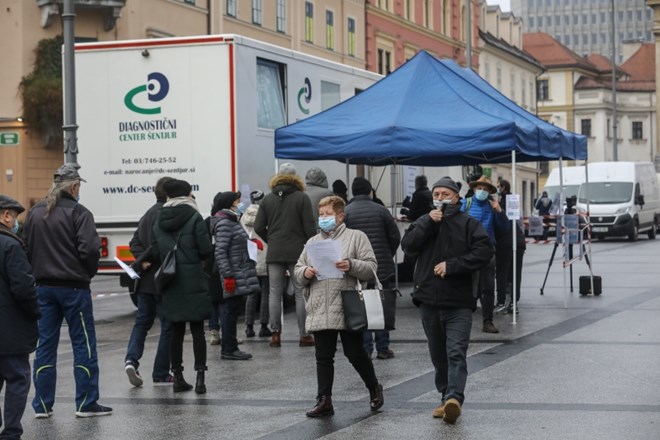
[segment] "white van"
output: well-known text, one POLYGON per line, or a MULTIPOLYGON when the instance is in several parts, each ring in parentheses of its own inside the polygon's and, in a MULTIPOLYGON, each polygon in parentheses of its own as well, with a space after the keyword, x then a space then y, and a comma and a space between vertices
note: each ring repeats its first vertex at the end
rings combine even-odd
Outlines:
POLYGON ((581 184, 577 205, 578 211, 587 213, 587 199, 589 203, 592 236, 602 239, 608 236, 627 236, 629 240, 633 241, 637 240, 639 232, 647 232, 649 239, 655 239, 657 226, 660 222, 660 191, 655 169, 651 162, 601 162, 588 164, 589 183, 581 184))
POLYGON ((585 182, 585 170, 584 166, 561 167, 563 184, 560 187, 560 167, 552 169, 546 181, 543 191, 547 192, 548 197, 552 200, 554 205, 550 212, 556 214, 561 214, 565 207, 565 200, 570 197, 577 196, 581 184, 585 182), (556 201, 559 200, 559 191, 563 191, 564 206, 562 208, 560 213, 558 209, 556 201))

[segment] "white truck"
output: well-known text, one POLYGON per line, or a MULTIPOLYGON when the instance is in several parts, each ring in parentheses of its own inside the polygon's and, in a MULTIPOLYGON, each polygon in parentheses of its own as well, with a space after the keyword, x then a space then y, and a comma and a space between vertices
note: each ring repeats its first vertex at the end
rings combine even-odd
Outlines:
MULTIPOLYGON (((240 190, 249 202, 249 191, 257 189, 268 192, 268 180, 276 171, 273 136, 276 128, 310 116, 353 96, 379 80, 380 75, 235 35, 213 35, 209 36, 87 43, 76 44, 76 75, 78 134, 80 149, 78 161, 87 180, 82 192, 82 201, 94 214, 102 241, 102 258, 98 273, 123 274, 113 257, 129 262, 133 259, 128 244, 140 217, 155 201, 153 189, 158 177, 169 176, 190 181, 203 216, 209 212, 214 195, 219 191, 240 190)), ((312 163, 294 162, 301 176, 312 166, 322 167, 331 183, 336 178, 346 179, 346 165, 336 162, 321 161, 312 163)))

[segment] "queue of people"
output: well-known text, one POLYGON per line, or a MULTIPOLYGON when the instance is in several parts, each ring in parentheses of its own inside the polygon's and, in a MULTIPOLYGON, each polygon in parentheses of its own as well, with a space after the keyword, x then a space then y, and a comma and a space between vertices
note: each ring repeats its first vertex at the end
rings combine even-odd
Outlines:
MULTIPOLYGON (((238 316, 245 310, 246 337, 255 337, 255 316, 258 310, 259 337, 271 337, 270 347, 281 348, 282 300, 289 283, 295 297, 300 347, 314 347, 317 371, 316 404, 305 415, 318 418, 333 414, 334 355, 339 337, 345 354, 369 390, 369 408, 375 412, 384 405, 383 387, 376 377, 371 357, 375 347, 377 359, 393 359, 388 331, 353 331, 346 329, 340 292, 361 283, 371 288, 376 285, 391 286, 394 276, 393 256, 399 246, 415 262, 413 300, 418 307, 436 374, 435 383, 442 400, 432 415, 453 424, 461 414, 467 377, 467 347, 477 298, 482 302, 483 332, 498 333, 493 323, 494 293, 497 278, 498 312, 510 313, 511 296, 511 253, 506 248, 510 243, 504 201, 511 188, 507 181, 500 181, 497 189, 484 175, 469 182, 472 195, 461 200, 459 184, 446 176, 428 188, 425 175, 416 178, 416 191, 410 207, 416 217, 402 239, 391 213, 375 200, 375 191, 367 179, 357 176, 352 183, 353 198, 349 201, 344 183, 336 180, 331 191, 321 168, 309 169, 304 184, 291 163, 284 163, 270 182, 270 192, 252 191, 248 209, 244 210, 241 192, 223 191, 214 196, 210 218, 202 219, 190 183, 168 177, 159 178, 154 189, 156 201, 141 218, 129 246, 136 259, 132 267, 142 275, 135 289, 138 309, 123 365, 131 385, 139 388, 144 382, 139 370, 147 334, 158 316, 161 330, 152 370, 153 385, 172 385, 175 393, 193 390, 198 394, 206 393, 207 350, 203 322, 210 319, 211 345, 220 344, 223 360, 250 360, 252 355, 239 349, 238 316), (319 277, 305 246, 324 240, 338 241, 342 253, 335 265, 342 277, 319 277), (196 384, 188 384, 183 375, 183 343, 187 322, 192 336, 196 384), (172 253, 176 258, 174 275, 165 282, 160 274, 172 253)), ((21 205, 10 197, 0 196, 0 245, 12 259, 1 261, 0 297, 10 298, 10 308, 0 306, 0 317, 18 309, 20 317, 12 317, 12 325, 25 329, 11 348, 0 343, 0 380, 7 383, 4 433, 21 433, 20 421, 30 386, 28 354, 37 349, 32 372, 36 392, 32 404, 36 418, 49 418, 54 412, 57 345, 62 321, 66 318, 74 351, 75 416, 90 417, 112 414, 112 409, 99 404, 99 373, 90 285, 98 267, 100 242, 92 213, 79 203, 82 179, 75 164, 65 164, 55 172, 53 185, 46 198, 29 210, 21 238, 16 234, 21 205)), ((517 300, 519 296, 524 236, 517 260, 517 300)))

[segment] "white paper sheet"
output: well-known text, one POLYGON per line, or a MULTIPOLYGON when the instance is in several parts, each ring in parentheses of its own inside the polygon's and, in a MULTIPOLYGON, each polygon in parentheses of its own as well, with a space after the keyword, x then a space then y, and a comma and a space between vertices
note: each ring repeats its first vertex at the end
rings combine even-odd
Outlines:
POLYGON ((131 279, 139 279, 140 277, 131 267, 127 265, 121 260, 117 257, 114 257, 115 260, 125 272, 129 275, 131 279))
POLYGON ((247 247, 249 258, 255 262, 256 264, 258 257, 258 245, 253 241, 249 239, 247 241, 247 247))
POLYGON ((319 280, 330 278, 343 278, 343 272, 336 268, 336 262, 341 260, 341 245, 338 241, 328 239, 307 244, 305 248, 313 267, 318 271, 317 278, 319 280))

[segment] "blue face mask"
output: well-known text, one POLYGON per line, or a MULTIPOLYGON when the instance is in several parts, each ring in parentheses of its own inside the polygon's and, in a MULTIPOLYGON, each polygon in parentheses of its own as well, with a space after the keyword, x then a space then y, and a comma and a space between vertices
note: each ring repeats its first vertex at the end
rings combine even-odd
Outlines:
POLYGON ((336 228, 336 219, 334 216, 328 217, 319 217, 319 227, 325 232, 329 232, 336 228))
POLYGON ((15 219, 15 222, 12 228, 12 232, 15 234, 17 234, 19 229, 19 223, 17 219, 15 219))
POLYGON ((485 190, 481 189, 477 189, 474 194, 475 194, 475 198, 480 201, 485 201, 488 197, 489 193, 485 190))
POLYGON ((244 213, 245 207, 243 202, 241 202, 237 205, 236 210, 236 212, 241 215, 244 213))

